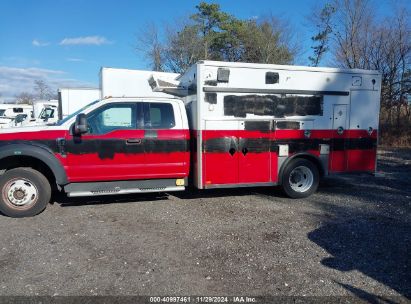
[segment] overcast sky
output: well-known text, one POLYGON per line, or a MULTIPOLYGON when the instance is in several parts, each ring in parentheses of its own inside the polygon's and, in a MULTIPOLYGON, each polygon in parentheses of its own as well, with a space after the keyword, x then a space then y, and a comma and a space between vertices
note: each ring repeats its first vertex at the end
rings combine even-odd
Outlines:
MULTIPOLYGON (((98 87, 98 74, 101 66, 137 69, 147 69, 147 64, 142 56, 135 52, 136 35, 148 22, 155 22, 160 26, 165 23, 192 14, 198 1, 170 0, 144 1, 126 0, 0 0, 0 90, 0 100, 9 100, 22 91, 32 91, 34 79, 44 79, 54 87, 79 86, 98 87)), ((310 51, 312 33, 308 27, 307 17, 314 6, 319 5, 325 1, 283 0, 272 1, 255 0, 217 1, 223 10, 241 18, 257 18, 271 14, 287 19, 296 32, 305 52, 297 61, 298 64, 305 64, 310 51)), ((378 2, 383 11, 385 5, 383 0, 378 2)))

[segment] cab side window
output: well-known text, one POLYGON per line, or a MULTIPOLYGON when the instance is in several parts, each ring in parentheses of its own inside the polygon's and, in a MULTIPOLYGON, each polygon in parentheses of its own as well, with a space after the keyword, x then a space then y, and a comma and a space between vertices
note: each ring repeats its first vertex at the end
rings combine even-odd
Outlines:
POLYGON ((133 103, 112 103, 97 109, 88 115, 87 116, 87 120, 89 128, 89 134, 105 134, 117 130, 121 130, 136 129, 136 105, 133 103))
POLYGON ((168 103, 143 103, 144 113, 144 129, 172 129, 175 125, 175 119, 174 112, 172 104, 168 103))

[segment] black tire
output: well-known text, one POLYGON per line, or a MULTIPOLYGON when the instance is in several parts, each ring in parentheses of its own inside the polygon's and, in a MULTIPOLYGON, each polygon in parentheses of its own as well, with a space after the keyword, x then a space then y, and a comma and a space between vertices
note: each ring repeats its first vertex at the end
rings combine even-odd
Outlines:
POLYGON ((49 202, 51 197, 51 185, 45 176, 41 173, 31 168, 15 168, 7 171, 2 175, 0 177, 0 212, 8 216, 17 218, 22 217, 28 217, 36 215, 43 211, 49 202), (17 204, 27 200, 28 203, 21 205, 17 204), (12 196, 11 200, 8 196, 12 196))
POLYGON ((290 161, 283 172, 282 181, 282 188, 286 195, 292 198, 302 198, 307 197, 314 193, 317 189, 319 184, 319 179, 320 177, 318 168, 315 164, 310 161, 306 159, 301 158, 297 158, 290 161), (291 174, 294 175, 290 178, 291 174), (300 189, 297 191, 294 189, 300 189), (295 171, 293 170, 299 168, 295 171))

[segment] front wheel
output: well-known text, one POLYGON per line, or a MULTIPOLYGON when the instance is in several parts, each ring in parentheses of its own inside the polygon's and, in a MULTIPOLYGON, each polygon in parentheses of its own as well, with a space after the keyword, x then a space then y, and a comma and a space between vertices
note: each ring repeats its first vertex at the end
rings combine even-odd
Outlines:
POLYGON ((319 183, 319 172, 317 166, 310 161, 305 159, 297 158, 290 161, 290 162, 286 167, 283 174, 282 185, 283 190, 289 197, 294 198, 303 198, 309 196, 317 190, 319 183))
POLYGON ((36 215, 45 209, 51 198, 51 187, 49 182, 43 174, 31 168, 17 168, 6 171, 3 175, 0 176, 0 189, 1 193, 0 198, 0 212, 11 217, 26 217, 36 215))

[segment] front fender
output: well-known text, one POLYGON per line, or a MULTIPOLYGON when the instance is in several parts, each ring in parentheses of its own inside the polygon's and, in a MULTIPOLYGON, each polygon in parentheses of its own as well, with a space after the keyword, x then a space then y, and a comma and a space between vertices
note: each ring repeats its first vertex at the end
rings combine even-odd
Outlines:
POLYGON ((63 166, 59 160, 55 156, 53 151, 48 147, 31 143, 9 143, 11 144, 0 145, 0 160, 7 157, 12 156, 27 156, 35 158, 41 161, 47 165, 53 173, 56 179, 57 185, 64 185, 68 183, 67 176, 63 166))

